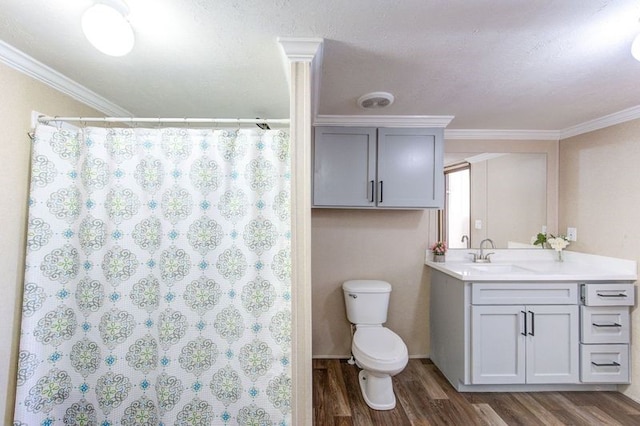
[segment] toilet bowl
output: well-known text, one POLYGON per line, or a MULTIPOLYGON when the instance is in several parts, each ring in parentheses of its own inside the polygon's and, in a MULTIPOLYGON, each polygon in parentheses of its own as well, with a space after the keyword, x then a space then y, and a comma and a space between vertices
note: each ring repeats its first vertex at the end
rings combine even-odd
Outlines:
POLYGON ((373 280, 351 280, 343 284, 347 317, 356 328, 352 342, 352 352, 356 365, 362 369, 359 373, 359 382, 363 397, 368 406, 377 410, 389 410, 394 408, 396 404, 396 399, 393 391, 392 376, 398 374, 406 367, 408 360, 408 353, 406 345, 397 334, 382 325, 387 319, 387 311, 391 286, 388 282, 373 280))
POLYGON ((399 336, 389 329, 381 326, 357 326, 352 345, 352 352, 356 361, 356 365, 362 369, 359 373, 359 381, 362 394, 368 406, 377 410, 389 410, 395 408, 396 402, 391 377, 399 373, 406 367, 408 360, 408 353, 406 345, 399 336))

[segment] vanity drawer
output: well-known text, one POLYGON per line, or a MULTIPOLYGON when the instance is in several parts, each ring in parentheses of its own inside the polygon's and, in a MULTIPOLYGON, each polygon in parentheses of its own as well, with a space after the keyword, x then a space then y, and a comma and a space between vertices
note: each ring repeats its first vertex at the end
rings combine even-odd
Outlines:
POLYGON ((578 283, 472 283, 471 296, 472 304, 477 305, 506 305, 523 304, 534 305, 538 304, 543 305, 557 304, 566 305, 574 305, 578 303, 578 283))
POLYGON ((581 316, 581 343, 629 343, 630 335, 630 316, 628 307, 586 306, 581 306, 580 312, 581 316))
POLYGON ((582 291, 582 298, 586 306, 630 306, 634 305, 634 284, 583 284, 582 291))
POLYGON ((581 347, 581 381, 585 383, 629 383, 629 346, 620 344, 612 345, 591 345, 583 344, 581 347))

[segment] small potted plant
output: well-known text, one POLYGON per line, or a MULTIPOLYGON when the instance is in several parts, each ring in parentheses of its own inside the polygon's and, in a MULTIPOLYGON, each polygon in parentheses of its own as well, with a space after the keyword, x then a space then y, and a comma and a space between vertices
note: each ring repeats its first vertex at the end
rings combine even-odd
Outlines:
POLYGON ((446 242, 442 241, 438 241, 431 245, 430 248, 433 254, 433 261, 436 262, 444 262, 445 260, 445 256, 447 249, 447 247, 446 242))

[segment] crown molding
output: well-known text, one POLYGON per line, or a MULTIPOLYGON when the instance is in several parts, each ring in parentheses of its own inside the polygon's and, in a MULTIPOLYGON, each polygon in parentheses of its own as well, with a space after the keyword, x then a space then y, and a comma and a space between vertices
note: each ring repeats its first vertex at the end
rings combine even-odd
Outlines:
POLYGON ((315 119, 314 126, 342 126, 357 127, 361 126, 390 127, 435 127, 444 128, 453 120, 454 116, 409 116, 373 115, 318 115, 315 119))
POLYGON ((309 63, 311 70, 311 95, 312 99, 311 112, 312 116, 315 116, 318 109, 318 105, 320 97, 321 76, 324 40, 322 38, 300 37, 278 37, 277 41, 280 45, 283 55, 283 63, 288 86, 291 87, 291 64, 296 62, 309 63))
POLYGON ((640 105, 632 107, 592 120, 573 126, 561 130, 559 139, 564 139, 597 130, 640 118, 640 105))
POLYGON ((281 46, 286 57, 293 62, 310 62, 313 60, 323 44, 323 38, 307 37, 278 37, 277 40, 281 46))
POLYGON ((473 155, 464 159, 466 161, 471 164, 488 160, 506 155, 505 153, 483 153, 481 154, 473 155))
MULTIPOLYGON (((560 140, 597 130, 640 118, 640 104, 593 120, 559 130, 514 130, 492 129, 445 129, 444 138, 452 140, 458 139, 477 140, 560 140)), ((446 127, 454 116, 411 116, 357 115, 317 115, 313 126, 344 126, 407 127, 446 127)))
POLYGON ((132 116, 133 114, 65 76, 44 64, 36 60, 1 40, 0 41, 0 61, 12 68, 35 79, 72 98, 109 116, 132 116))
MULTIPOLYGON (((122 117, 129 117, 133 114, 24 53, 0 39, 0 62, 47 85, 72 98, 109 116, 122 117)), ((561 140, 640 118, 640 105, 639 105, 560 130, 512 130, 470 129, 445 129, 445 139, 561 140)), ((344 116, 336 115, 317 115, 313 126, 357 126, 420 127, 446 127, 454 117, 450 116, 403 116, 363 115, 344 116)), ((314 68, 318 75, 322 58, 323 38, 279 37, 278 40, 288 61, 314 62, 314 68)))
POLYGON ((554 130, 502 130, 498 129, 494 130, 488 129, 445 129, 444 137, 449 140, 460 139, 487 140, 558 140, 561 132, 554 130))

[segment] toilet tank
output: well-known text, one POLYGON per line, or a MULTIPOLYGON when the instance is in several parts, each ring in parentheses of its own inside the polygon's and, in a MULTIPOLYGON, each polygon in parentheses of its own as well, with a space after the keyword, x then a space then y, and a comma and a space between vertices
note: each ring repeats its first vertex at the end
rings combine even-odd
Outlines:
POLYGON ((351 280, 343 283, 343 290, 348 320, 354 324, 376 325, 385 323, 387 319, 387 313, 389 300, 391 289, 391 285, 385 281, 373 280, 351 280))

